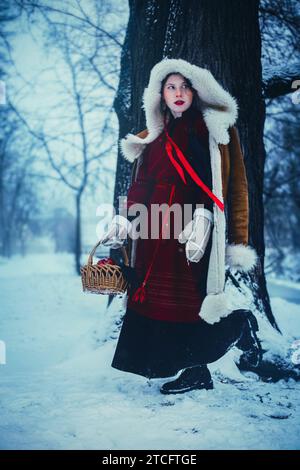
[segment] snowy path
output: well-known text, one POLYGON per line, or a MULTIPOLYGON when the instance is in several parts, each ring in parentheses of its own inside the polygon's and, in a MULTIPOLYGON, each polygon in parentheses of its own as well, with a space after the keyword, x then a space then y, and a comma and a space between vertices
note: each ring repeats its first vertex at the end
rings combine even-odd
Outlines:
MULTIPOLYGON (((221 360, 209 367, 214 375, 215 390, 211 391, 193 391, 182 395, 164 396, 159 393, 159 387, 166 379, 148 381, 142 377, 118 371, 110 367, 119 330, 113 323, 120 317, 121 299, 117 298, 106 311, 106 297, 81 293, 80 279, 72 274, 72 258, 67 256, 31 256, 25 259, 17 258, 9 262, 0 259, 1 306, 0 339, 6 343, 6 365, 0 365, 1 382, 0 393, 0 449, 266 449, 300 449, 300 418, 300 385, 292 380, 275 384, 260 382, 254 374, 241 375, 233 363, 234 349, 221 360), (17 264, 19 268, 17 277, 14 271, 17 264)), ((283 331, 292 339, 300 336, 299 307, 276 298, 273 307, 283 331)))

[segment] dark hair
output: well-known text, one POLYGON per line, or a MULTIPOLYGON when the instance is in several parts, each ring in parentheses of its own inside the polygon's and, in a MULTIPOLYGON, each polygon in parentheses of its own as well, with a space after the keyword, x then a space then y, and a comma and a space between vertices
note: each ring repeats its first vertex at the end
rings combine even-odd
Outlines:
POLYGON ((167 116, 168 120, 168 121, 173 118, 173 116, 170 110, 167 105, 164 109, 163 102, 163 93, 164 87, 168 79, 171 75, 182 75, 187 84, 190 89, 192 90, 193 94, 193 99, 190 108, 196 109, 201 111, 201 105, 199 97, 197 92, 193 87, 191 81, 179 72, 171 72, 164 78, 161 84, 161 88, 160 93, 161 94, 160 109, 165 119, 167 116))

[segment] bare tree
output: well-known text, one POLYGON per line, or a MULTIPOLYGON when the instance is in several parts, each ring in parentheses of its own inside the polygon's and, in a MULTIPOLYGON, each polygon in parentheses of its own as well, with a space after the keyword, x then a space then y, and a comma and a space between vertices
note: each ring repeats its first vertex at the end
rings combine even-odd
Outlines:
MULTIPOLYGON (((300 144, 299 137, 299 111, 289 98, 285 97, 284 99, 276 100, 276 105, 272 106, 274 110, 269 117, 271 126, 265 137, 268 157, 265 174, 264 196, 266 220, 265 226, 267 241, 273 250, 270 260, 272 270, 281 275, 286 275, 282 267, 287 251, 290 250, 296 254, 300 252, 299 236, 300 218, 299 202, 300 192, 299 182, 300 178, 299 157, 300 144)), ((296 270, 294 274, 296 278, 300 275, 300 271, 296 270)))
POLYGON ((27 237, 33 214, 37 212, 36 197, 36 186, 33 181, 27 174, 30 170, 32 161, 31 153, 28 149, 29 142, 24 139, 19 139, 19 146, 15 145, 16 138, 20 137, 20 123, 15 118, 9 105, 6 101, 5 84, 7 76, 7 69, 12 65, 11 54, 11 47, 10 40, 13 35, 11 26, 13 21, 17 19, 20 13, 10 2, 4 1, 1 6, 0 19, 0 79, 2 80, 3 94, 0 106, 0 252, 2 256, 11 256, 13 252, 20 248, 24 254, 24 244, 27 237), (29 157, 25 158, 20 153, 21 147, 29 157))
POLYGON ((298 235, 300 225, 299 210, 297 206, 298 192, 299 168, 298 162, 299 148, 299 100, 296 96, 296 91, 300 84, 300 66, 299 62, 300 52, 300 9, 299 2, 292 0, 262 0, 260 4, 260 20, 262 41, 263 93, 266 103, 267 110, 264 134, 267 156, 265 168, 264 185, 265 232, 269 263, 266 270, 291 279, 299 279, 300 272, 296 264, 293 270, 286 261, 286 255, 290 254, 300 257, 298 235))
POLYGON ((294 80, 299 78, 300 59, 300 9, 298 0, 261 0, 259 7, 259 14, 262 43, 263 83, 262 85, 264 98, 274 98, 291 93, 291 85, 294 80))
POLYGON ((60 69, 55 69, 57 77, 56 83, 60 90, 59 101, 52 107, 45 110, 46 116, 37 125, 32 118, 25 117, 19 107, 12 104, 17 115, 26 126, 47 158, 49 165, 43 176, 48 173, 49 178, 55 179, 67 187, 74 194, 76 219, 75 230, 75 257, 76 271, 80 274, 82 197, 85 192, 92 192, 95 187, 100 185, 108 190, 106 176, 113 173, 109 158, 116 149, 116 140, 112 123, 113 111, 110 102, 116 90, 118 71, 116 59, 120 46, 121 29, 117 21, 114 31, 109 15, 115 14, 109 2, 94 2, 87 13, 80 2, 65 6, 58 2, 23 2, 17 2, 28 15, 30 22, 36 19, 34 15, 39 14, 41 19, 39 25, 44 27, 45 47, 50 48, 60 61, 60 69), (51 125, 50 115, 56 114, 55 125, 51 125), (63 68, 63 73, 58 72, 63 68))

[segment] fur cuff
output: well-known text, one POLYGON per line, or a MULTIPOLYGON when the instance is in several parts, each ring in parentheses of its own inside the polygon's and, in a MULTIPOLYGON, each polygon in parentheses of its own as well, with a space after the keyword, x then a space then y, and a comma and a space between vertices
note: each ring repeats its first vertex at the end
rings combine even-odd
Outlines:
POLYGON ((202 304, 200 309, 199 316, 205 321, 210 324, 218 323, 223 317, 227 317, 232 311, 228 305, 228 298, 226 293, 223 292, 218 294, 208 294, 205 298, 202 304))
POLYGON ((227 244, 226 247, 225 258, 225 262, 227 266, 232 269, 235 269, 240 271, 247 272, 254 268, 258 261, 258 256, 254 248, 246 245, 240 244, 227 244))

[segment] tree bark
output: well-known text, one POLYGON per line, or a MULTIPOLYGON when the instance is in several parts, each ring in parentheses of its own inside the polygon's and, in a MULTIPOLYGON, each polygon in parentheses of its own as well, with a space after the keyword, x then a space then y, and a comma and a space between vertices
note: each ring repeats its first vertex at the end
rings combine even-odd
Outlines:
POLYGON ((298 63, 291 66, 283 66, 285 67, 280 69, 276 69, 273 67, 265 67, 264 72, 264 77, 262 86, 263 90, 263 94, 264 98, 274 98, 295 92, 300 85, 300 64, 298 63))

